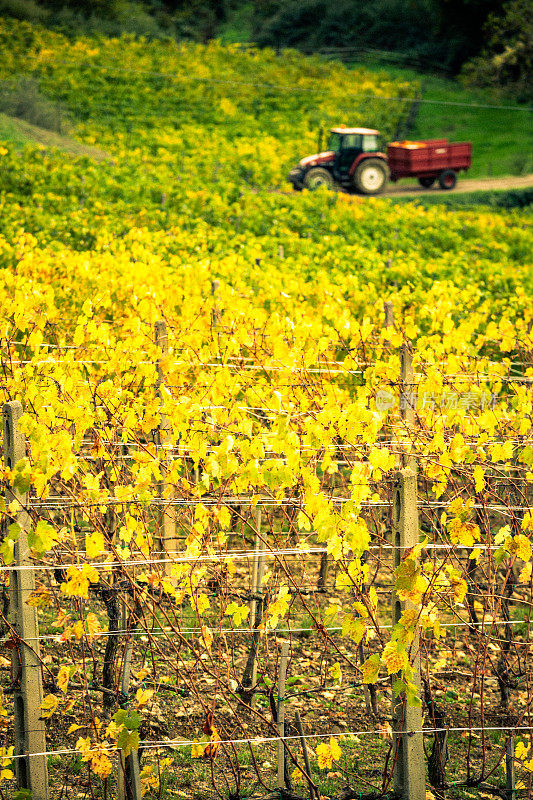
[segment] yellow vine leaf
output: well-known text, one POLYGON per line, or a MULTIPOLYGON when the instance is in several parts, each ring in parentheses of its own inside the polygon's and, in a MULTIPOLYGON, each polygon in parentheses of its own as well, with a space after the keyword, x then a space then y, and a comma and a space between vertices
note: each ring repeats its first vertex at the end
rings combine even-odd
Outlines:
POLYGON ((211 630, 208 626, 202 626, 201 629, 202 638, 204 642, 205 648, 210 651, 214 639, 213 634, 211 630))
POLYGON ((532 554, 532 549, 530 540, 523 534, 519 534, 512 537, 507 537, 505 544, 505 549, 511 554, 521 559, 526 562, 530 561, 532 554))
POLYGON ((98 619, 98 618, 94 612, 89 612, 86 618, 86 626, 90 641, 95 637, 96 634, 102 631, 102 628, 98 619))
POLYGON ((398 641, 389 641, 383 650, 382 660, 386 667, 389 675, 399 672, 408 666, 408 660, 406 650, 398 650, 398 641))
POLYGON ((0 747, 0 781, 5 780, 10 780, 14 777, 14 773, 12 769, 12 759, 14 752, 14 746, 7 747, 0 747))
POLYGON ((331 667, 329 667, 328 671, 334 682, 334 685, 340 686, 342 683, 342 671, 339 662, 335 662, 331 667))
POLYGON ((194 604, 196 608, 198 614, 201 615, 210 607, 210 603, 208 598, 206 594, 200 593, 194 600, 194 604))
POLYGON ((70 677, 70 671, 68 667, 62 666, 59 671, 57 677, 56 681, 58 686, 65 695, 66 693, 70 677))
POLYGON ((79 725, 75 723, 74 723, 69 726, 69 727, 66 734, 70 734, 84 727, 83 725, 79 725))
POLYGON ((316 751, 319 769, 331 769, 334 761, 338 761, 342 755, 342 751, 335 738, 331 736, 329 744, 322 743, 317 746, 316 751))
POLYGON ((367 630, 365 619, 361 617, 354 618, 352 614, 347 614, 343 617, 342 624, 342 636, 349 636, 358 645, 364 637, 367 630))
POLYGON ((287 613, 289 608, 290 598, 288 586, 282 585, 279 590, 277 599, 269 605, 267 611, 269 615, 267 625, 273 629, 277 627, 280 618, 284 617, 287 613))
POLYGON ((58 706, 59 701, 56 695, 48 694, 44 699, 40 707, 42 711, 41 717, 46 718, 51 716, 56 710, 58 706))
POLYGON ((84 563, 81 568, 72 565, 68 567, 67 572, 68 581, 61 584, 61 591, 67 596, 72 596, 76 597, 87 598, 90 583, 99 583, 99 572, 91 565, 84 563))
POLYGON ((378 679, 380 664, 380 658, 378 654, 373 654, 362 664, 362 682, 368 684, 373 684, 378 679))
POLYGON ((485 487, 485 482, 484 477, 485 473, 483 469, 479 464, 473 469, 473 475, 476 494, 482 492, 485 487))
POLYGON ((195 742, 191 745, 191 758, 195 759, 200 758, 204 755, 205 747, 206 749, 206 744, 197 741, 193 741, 195 742))
POLYGON ((233 617, 234 624, 238 626, 242 624, 247 617, 249 613, 249 608, 247 605, 243 605, 239 606, 236 602, 231 602, 227 607, 225 611, 225 615, 233 617))
POLYGON ((141 687, 139 687, 136 692, 136 704, 140 707, 148 703, 154 694, 154 691, 150 689, 144 689, 141 687))
POLYGON ((103 534, 99 531, 94 531, 91 533, 86 535, 86 553, 88 558, 91 559, 95 558, 103 554, 105 550, 105 540, 103 534))

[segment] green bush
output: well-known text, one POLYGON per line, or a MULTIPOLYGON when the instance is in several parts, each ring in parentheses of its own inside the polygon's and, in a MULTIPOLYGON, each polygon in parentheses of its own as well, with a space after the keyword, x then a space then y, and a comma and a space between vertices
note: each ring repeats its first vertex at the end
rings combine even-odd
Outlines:
POLYGON ((36 23, 46 21, 50 13, 48 9, 44 8, 34 0, 0 0, 0 16, 9 16, 18 19, 36 23))
POLYGON ((59 105, 50 101, 40 93, 38 83, 30 77, 23 76, 15 79, 0 82, 0 111, 12 117, 18 118, 40 127, 60 133, 65 133, 69 123, 59 105))
POLYGON ((124 33, 153 38, 161 36, 164 32, 159 25, 157 19, 146 11, 142 3, 136 2, 117 3, 106 15, 95 11, 87 14, 82 11, 77 11, 69 6, 65 6, 56 13, 52 19, 54 27, 58 28, 68 35, 84 33, 90 35, 118 36, 124 33))
POLYGON ((464 65, 462 72, 463 81, 468 85, 479 86, 499 86, 511 91, 520 101, 527 102, 533 101, 533 20, 530 0, 511 0, 504 7, 501 13, 490 16, 485 27, 488 40, 485 48, 481 54, 464 65))
MULTIPOLYGON (((346 48, 353 52, 357 50, 380 50, 402 54, 418 64, 446 69, 455 69, 464 49, 464 37, 460 30, 442 35, 441 31, 442 21, 439 0, 413 0, 407 4, 404 0, 334 0, 290 0, 274 9, 271 4, 259 7, 256 16, 256 41, 261 45, 280 47, 294 46, 307 51, 326 49, 338 50, 341 56, 346 48)), ((345 57, 350 59, 350 52, 346 52, 345 57)))

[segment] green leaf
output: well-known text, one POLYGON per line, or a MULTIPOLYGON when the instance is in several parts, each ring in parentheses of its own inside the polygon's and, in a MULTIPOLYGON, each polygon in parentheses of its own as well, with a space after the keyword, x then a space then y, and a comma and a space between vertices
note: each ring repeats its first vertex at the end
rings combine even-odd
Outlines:
POLYGON ((405 693, 408 705, 416 707, 421 707, 421 702, 416 685, 412 683, 408 683, 405 690, 405 693))
POLYGON ((301 675, 297 675, 299 676, 294 676, 287 678, 286 683, 287 686, 293 686, 293 685, 305 683, 305 676, 301 675))
POLYGON ((140 726, 142 720, 138 712, 134 710, 128 711, 124 709, 120 709, 113 717, 114 722, 118 725, 124 725, 127 730, 137 730, 140 726))
POLYGON ((413 558, 407 558, 395 569, 396 579, 396 587, 398 590, 409 591, 413 589, 420 570, 413 558))
POLYGON ((464 457, 464 463, 473 463, 476 459, 478 456, 475 450, 473 449, 467 451, 464 457))
POLYGON ((142 719, 138 712, 135 710, 131 710, 127 718, 124 723, 129 730, 136 730, 140 727, 142 719))
POLYGON ((0 546, 0 555, 7 566, 12 563, 14 559, 14 543, 18 540, 21 530, 20 526, 16 523, 13 523, 8 527, 6 536, 0 546))
POLYGON ((401 678, 397 678, 393 685, 393 692, 395 697, 398 697, 405 692, 407 687, 405 682, 401 678))
POLYGON ((7 538, 0 544, 0 555, 7 566, 12 563, 14 559, 14 542, 7 538))
POLYGON ((20 525, 17 523, 13 523, 8 527, 7 538, 14 542, 18 541, 20 535, 21 529, 20 525))
POLYGON ((126 757, 130 755, 133 750, 138 748, 140 739, 138 730, 129 730, 125 726, 120 732, 117 741, 118 747, 122 749, 126 757))
POLYGON ((114 714, 113 719, 117 726, 123 725, 125 720, 127 717, 127 711, 123 709, 121 709, 114 714))
POLYGON ((366 660, 362 666, 362 682, 370 684, 375 683, 379 674, 380 662, 380 658, 378 654, 373 654, 366 660))
POLYGON ((35 531, 29 531, 27 539, 29 547, 39 555, 40 555, 50 550, 53 546, 56 540, 56 533, 54 528, 48 523, 42 520, 38 522, 35 531))
POLYGON ((26 458, 23 458, 15 464, 13 483, 14 488, 21 494, 25 494, 29 489, 31 484, 30 477, 30 466, 26 458))
POLYGON ((519 460, 523 463, 529 466, 533 466, 533 447, 528 446, 523 449, 519 460))

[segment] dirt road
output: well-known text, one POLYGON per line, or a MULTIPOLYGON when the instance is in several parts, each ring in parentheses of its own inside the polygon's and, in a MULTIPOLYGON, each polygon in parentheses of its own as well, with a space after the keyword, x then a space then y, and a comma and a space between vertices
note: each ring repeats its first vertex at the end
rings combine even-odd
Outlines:
POLYGON ((449 194, 464 193, 477 191, 506 190, 519 189, 533 187, 533 174, 522 176, 518 176, 477 179, 463 179, 459 175, 456 188, 449 192, 443 192, 438 185, 438 183, 428 189, 424 189, 416 182, 409 185, 406 181, 401 181, 396 185, 390 183, 383 196, 398 197, 402 196, 429 195, 434 193, 449 194))

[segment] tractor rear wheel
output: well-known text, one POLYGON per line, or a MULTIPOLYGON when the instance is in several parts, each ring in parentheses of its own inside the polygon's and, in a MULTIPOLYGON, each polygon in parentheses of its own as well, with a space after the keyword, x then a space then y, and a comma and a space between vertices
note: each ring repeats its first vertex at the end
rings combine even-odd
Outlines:
POLYGON ((333 188, 334 184, 334 180, 332 175, 327 169, 319 167, 313 167, 308 170, 304 179, 304 186, 310 190, 314 190, 322 186, 329 188, 333 188))
POLYGON ((444 170, 439 176, 438 180, 440 185, 441 189, 446 190, 450 190, 454 188, 457 181, 457 177, 456 173, 452 170, 444 170))
POLYGON ((433 185, 435 181, 435 177, 421 177, 417 179, 419 183, 423 188, 429 188, 433 185))
POLYGON ((356 189, 361 193, 367 195, 371 195, 380 194, 384 190, 388 177, 388 170, 386 164, 383 160, 375 158, 368 158, 361 162, 356 169, 353 178, 356 189))

